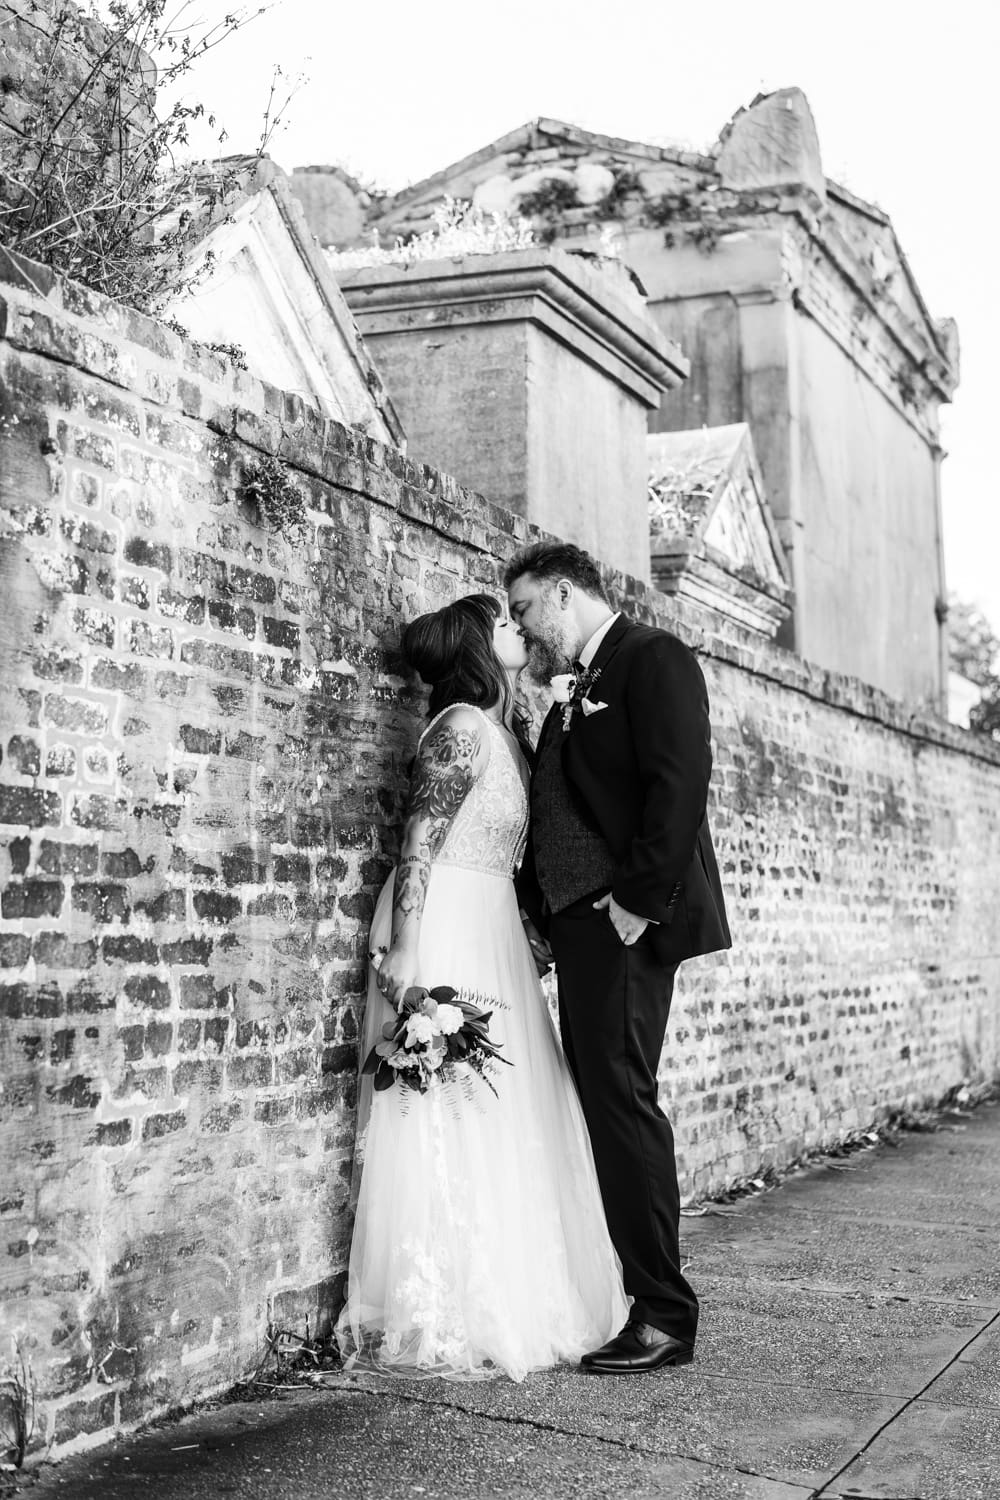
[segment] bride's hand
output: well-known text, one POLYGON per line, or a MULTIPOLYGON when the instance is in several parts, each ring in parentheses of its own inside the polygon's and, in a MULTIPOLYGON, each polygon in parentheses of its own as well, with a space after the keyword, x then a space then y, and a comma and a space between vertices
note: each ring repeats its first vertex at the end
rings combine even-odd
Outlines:
POLYGON ((384 997, 397 1009, 406 991, 417 983, 417 972, 416 953, 400 946, 392 946, 377 967, 377 985, 384 997))

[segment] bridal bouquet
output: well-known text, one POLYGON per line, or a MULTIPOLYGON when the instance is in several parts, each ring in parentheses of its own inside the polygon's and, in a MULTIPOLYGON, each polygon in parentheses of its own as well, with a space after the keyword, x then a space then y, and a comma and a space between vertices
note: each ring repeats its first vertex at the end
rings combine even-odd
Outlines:
POLYGON ((375 1090, 389 1089, 396 1080, 421 1094, 443 1082, 457 1080, 464 1069, 471 1069, 496 1093, 486 1071, 496 1062, 511 1063, 499 1055, 498 1045, 489 1038, 488 1026, 493 1013, 459 997, 457 990, 445 985, 430 989, 415 985, 405 992, 397 1017, 384 1025, 381 1038, 363 1064, 362 1074, 372 1075, 375 1090))

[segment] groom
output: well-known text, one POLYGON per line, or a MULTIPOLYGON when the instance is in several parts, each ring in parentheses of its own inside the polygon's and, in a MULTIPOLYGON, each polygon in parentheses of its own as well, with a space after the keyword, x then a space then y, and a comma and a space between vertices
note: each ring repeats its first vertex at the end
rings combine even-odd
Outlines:
POLYGON ((597 565, 574 545, 540 543, 517 554, 505 572, 510 614, 527 639, 532 674, 541 680, 570 671, 541 730, 531 791, 531 835, 517 889, 535 957, 556 961, 562 1039, 587 1121, 610 1232, 622 1263, 626 1293, 633 1299, 629 1321, 617 1337, 582 1358, 585 1367, 603 1373, 631 1373, 692 1360, 699 1304, 680 1267, 679 1198, 672 1129, 657 1103, 657 1073, 677 968, 682 959, 731 946, 722 890, 705 813, 712 759, 705 681, 693 653, 669 632, 632 623, 611 609, 597 565))

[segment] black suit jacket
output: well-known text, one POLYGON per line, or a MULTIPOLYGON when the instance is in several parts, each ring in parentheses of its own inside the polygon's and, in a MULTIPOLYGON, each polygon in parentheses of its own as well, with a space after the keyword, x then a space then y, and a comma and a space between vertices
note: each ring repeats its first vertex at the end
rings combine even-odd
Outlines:
MULTIPOLYGON (((612 892, 622 906, 661 925, 652 936, 666 963, 732 946, 721 884, 706 814, 707 795, 712 765, 708 698, 704 678, 693 652, 673 634, 618 618, 606 634, 591 665, 601 673, 587 696, 608 706, 587 716, 578 710, 562 746, 564 773, 584 818, 603 835, 615 862, 612 892)), ((527 854, 517 881, 521 904, 543 932, 547 924, 529 836, 527 854)), ((554 705, 543 726, 539 747, 548 732, 557 730, 561 706, 554 705)))

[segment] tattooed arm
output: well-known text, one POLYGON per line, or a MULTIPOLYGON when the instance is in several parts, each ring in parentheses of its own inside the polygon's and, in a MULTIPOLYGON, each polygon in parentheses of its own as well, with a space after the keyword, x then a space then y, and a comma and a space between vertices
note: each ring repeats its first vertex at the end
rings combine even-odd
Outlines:
POLYGON ((394 887, 391 945, 380 969, 380 983, 386 998, 397 1005, 408 987, 417 982, 417 949, 432 859, 442 846, 455 817, 488 758, 489 746, 479 715, 463 706, 455 706, 441 717, 421 745, 412 774, 408 812, 394 887))

